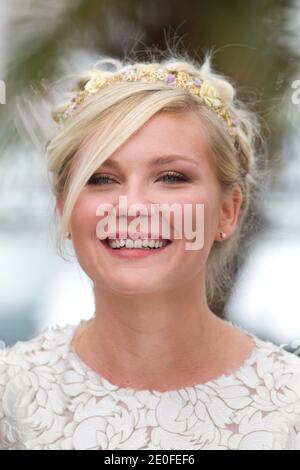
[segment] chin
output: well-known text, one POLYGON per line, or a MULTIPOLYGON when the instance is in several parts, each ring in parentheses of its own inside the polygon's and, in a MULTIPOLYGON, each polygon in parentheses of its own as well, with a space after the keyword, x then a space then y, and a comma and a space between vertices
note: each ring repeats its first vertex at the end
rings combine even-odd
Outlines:
POLYGON ((104 286, 106 290, 109 290, 117 294, 128 295, 134 295, 143 294, 158 293, 161 289, 164 284, 163 279, 156 275, 153 279, 148 278, 146 273, 142 277, 137 271, 136 275, 118 276, 114 276, 114 278, 106 279, 102 279, 100 285, 104 286))

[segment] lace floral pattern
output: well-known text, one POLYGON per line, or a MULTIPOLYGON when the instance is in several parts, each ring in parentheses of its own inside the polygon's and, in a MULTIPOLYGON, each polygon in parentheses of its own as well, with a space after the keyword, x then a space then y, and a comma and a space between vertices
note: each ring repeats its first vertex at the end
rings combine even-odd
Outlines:
POLYGON ((300 449, 300 357, 270 342, 262 340, 248 332, 253 338, 255 346, 251 354, 235 372, 196 386, 167 392, 140 390, 118 387, 97 374, 81 361, 71 347, 71 342, 78 324, 46 330, 31 341, 17 343, 11 348, 0 348, 0 449, 70 450, 157 449, 241 449, 300 449))

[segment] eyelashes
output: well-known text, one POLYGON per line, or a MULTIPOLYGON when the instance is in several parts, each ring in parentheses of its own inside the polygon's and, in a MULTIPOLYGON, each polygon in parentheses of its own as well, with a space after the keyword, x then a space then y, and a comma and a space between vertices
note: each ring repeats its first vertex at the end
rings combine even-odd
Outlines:
POLYGON ((180 173, 172 171, 169 171, 160 177, 160 179, 163 178, 174 178, 175 182, 188 182, 191 180, 188 177, 180 173))
MULTIPOLYGON (((181 173, 173 171, 168 171, 159 177, 158 181, 162 179, 169 184, 174 182, 177 183, 182 183, 189 182, 190 178, 181 173), (168 178, 168 180, 167 181, 163 178, 168 178)), ((97 174, 92 175, 87 184, 90 185, 102 185, 118 183, 118 181, 114 178, 108 175, 99 173, 95 173, 97 174)))
MULTIPOLYGON (((110 180, 114 182, 117 182, 110 177, 106 175, 102 174, 95 174, 89 179, 87 184, 91 185, 106 184, 110 180)), ((111 184, 110 182, 109 184, 111 184)))

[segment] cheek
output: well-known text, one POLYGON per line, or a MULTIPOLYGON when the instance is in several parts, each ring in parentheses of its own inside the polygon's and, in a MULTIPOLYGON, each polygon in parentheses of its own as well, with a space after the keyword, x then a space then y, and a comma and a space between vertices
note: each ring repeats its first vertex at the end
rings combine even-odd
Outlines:
POLYGON ((74 239, 79 238, 83 235, 90 234, 94 233, 96 237, 96 225, 99 218, 96 214, 96 212, 99 202, 96 198, 91 197, 87 197, 83 195, 79 197, 74 207, 71 218, 71 228, 74 239))
POLYGON ((181 264, 181 274, 185 272, 184 277, 187 279, 189 275, 193 278, 203 271, 205 266, 215 237, 217 216, 217 204, 216 197, 211 193, 201 192, 194 201, 189 201, 192 205, 192 222, 188 222, 189 228, 185 224, 184 235, 188 232, 191 233, 191 227, 192 225, 193 240, 190 236, 184 240, 184 248, 181 254, 182 261, 181 264), (204 208, 197 209, 196 204, 201 204, 204 208))
POLYGON ((209 244, 211 240, 214 236, 217 223, 217 216, 218 214, 216 201, 210 199, 205 201, 204 206, 204 231, 205 237, 204 242, 209 244))
POLYGON ((186 213, 183 223, 186 229, 184 233, 188 230, 199 231, 203 230, 204 236, 204 244, 207 244, 214 235, 216 225, 218 217, 218 195, 214 187, 207 185, 203 187, 199 186, 199 188, 188 196, 186 195, 181 201, 183 210, 186 211, 184 204, 188 204, 190 206, 188 211, 186 213))

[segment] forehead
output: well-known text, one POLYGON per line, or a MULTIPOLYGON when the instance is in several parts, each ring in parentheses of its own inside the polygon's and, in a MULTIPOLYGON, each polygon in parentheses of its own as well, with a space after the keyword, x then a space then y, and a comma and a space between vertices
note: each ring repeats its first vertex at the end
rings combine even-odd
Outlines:
POLYGON ((112 155, 115 159, 126 156, 128 151, 143 150, 143 154, 147 154, 149 149, 151 154, 166 154, 170 153, 175 154, 188 154, 195 153, 204 147, 205 141, 203 127, 199 117, 192 113, 158 113, 151 118, 122 146, 112 155))
MULTIPOLYGON (((139 164, 144 164, 148 166, 171 163, 175 161, 185 161, 194 164, 199 163, 207 158, 207 140, 204 127, 199 116, 194 112, 159 112, 153 116, 145 123, 103 163, 102 167, 118 168, 127 165, 135 166, 138 158, 139 164)), ((85 149, 88 149, 90 143, 92 144, 98 133, 96 132, 92 138, 87 142, 81 153, 85 153, 85 149)))

